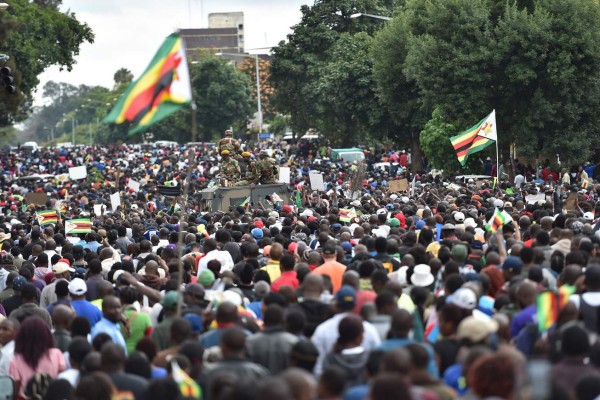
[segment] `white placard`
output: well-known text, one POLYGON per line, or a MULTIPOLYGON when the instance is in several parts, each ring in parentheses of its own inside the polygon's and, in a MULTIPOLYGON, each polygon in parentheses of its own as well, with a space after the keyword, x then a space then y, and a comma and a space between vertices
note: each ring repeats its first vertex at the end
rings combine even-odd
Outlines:
POLYGON ((130 179, 128 183, 128 187, 132 189, 136 192, 139 192, 140 188, 140 183, 132 179, 130 179))
POLYGON ((121 201, 119 193, 118 192, 111 195, 110 196, 112 210, 113 212, 121 205, 121 201))
POLYGON ((325 191, 323 176, 321 173, 310 173, 309 175, 311 188, 314 190, 323 191, 325 191))
POLYGON ((279 172, 279 182, 289 184, 290 182, 290 180, 291 172, 289 167, 280 167, 279 172))
POLYGON ((525 197, 527 204, 535 204, 539 201, 543 200, 545 201, 546 200, 545 193, 538 193, 540 194, 532 195, 528 195, 525 197))
POLYGON ((85 179, 87 176, 87 170, 85 166, 79 166, 77 167, 73 167, 69 168, 69 176, 71 180, 85 179))
POLYGON ((102 209, 103 205, 101 204, 95 204, 94 207, 94 211, 95 215, 99 217, 100 216, 102 215, 102 209))

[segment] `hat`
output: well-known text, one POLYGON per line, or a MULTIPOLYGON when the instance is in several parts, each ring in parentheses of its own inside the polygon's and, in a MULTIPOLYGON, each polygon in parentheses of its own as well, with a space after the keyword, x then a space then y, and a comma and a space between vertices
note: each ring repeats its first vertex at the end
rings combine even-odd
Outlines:
POLYGON ((11 253, 7 253, 0 255, 0 265, 13 265, 14 258, 11 253))
POLYGON ((245 157, 250 157, 251 155, 251 153, 246 151, 244 151, 243 153, 242 151, 242 156, 245 157))
POLYGON ((83 279, 85 278, 86 270, 85 268, 81 267, 76 267, 74 272, 73 274, 73 278, 78 278, 83 279))
POLYGON ((262 229, 264 226, 264 222, 263 224, 262 220, 257 220, 253 222, 253 225, 257 228, 262 229))
POLYGON ((343 242, 342 241, 341 246, 344 250, 346 253, 351 254, 352 252, 352 244, 349 242, 343 242))
POLYGON ((67 264, 69 266, 71 266, 71 261, 69 259, 63 258, 61 258, 56 261, 58 262, 63 262, 67 264))
POLYGON ((445 230, 455 230, 455 226, 452 224, 448 223, 444 225, 443 224, 442 231, 445 230))
POLYGON ((416 222, 416 226, 415 224, 417 230, 421 230, 422 229, 426 226, 426 222, 424 220, 420 220, 416 222))
POLYGON ((454 218, 456 222, 461 223, 465 220, 465 216, 464 213, 460 212, 456 212, 458 213, 455 213, 454 218))
POLYGON ((11 237, 10 233, 0 232, 0 243, 4 242, 6 240, 11 238, 11 237))
POLYGON ((206 269, 206 270, 201 271, 198 277, 198 281, 201 285, 206 286, 210 285, 215 281, 215 277, 214 273, 210 270, 206 269))
POLYGON ((228 150, 222 150, 221 153, 221 155, 230 155, 230 151, 228 150))
POLYGON ((473 290, 468 288, 460 288, 450 296, 446 299, 450 303, 456 305, 464 309, 472 310, 475 309, 478 303, 477 296, 473 290))
POLYGON ((347 285, 343 285, 340 289, 335 296, 335 300, 336 304, 339 308, 346 309, 352 309, 355 307, 356 299, 356 293, 355 289, 347 285))
POLYGON ((522 269, 523 264, 521 259, 515 256, 508 256, 502 265, 502 269, 510 271, 515 273, 516 274, 520 274, 522 269))
POLYGON ((468 227, 475 228, 477 227, 477 224, 473 218, 466 218, 464 221, 464 223, 465 227, 470 228, 468 227))
POLYGON ((75 278, 69 283, 68 287, 69 293, 76 295, 82 295, 86 293, 87 291, 87 286, 84 280, 80 278, 75 278))
POLYGON ((396 218, 391 218, 388 222, 391 228, 392 227, 399 227, 400 225, 400 221, 396 218))
POLYGON ((15 290, 20 290, 24 287, 27 282, 24 276, 18 275, 20 276, 15 277, 13 280, 12 288, 15 290))
POLYGON ((336 254, 336 249, 334 246, 330 245, 325 245, 322 250, 323 254, 326 255, 332 255, 336 254))
POLYGON ((256 239, 262 239, 264 235, 264 234, 262 230, 263 229, 255 228, 251 230, 251 235, 256 239))
POLYGON ((498 323, 492 319, 486 320, 478 319, 472 316, 469 316, 460 322, 457 333, 459 339, 466 339, 474 343, 478 343, 482 341, 490 335, 494 333, 498 330, 498 323))
POLYGON ((494 199, 496 200, 493 200, 493 206, 497 208, 502 208, 504 204, 502 200, 498 199, 494 199))
POLYGON ((313 216, 313 211, 309 209, 304 209, 306 210, 303 210, 301 214, 300 215, 300 216, 304 216, 308 217, 313 216))
POLYGON ((593 221, 594 219, 594 214, 591 212, 586 212, 583 214, 583 218, 588 221, 593 221))
POLYGON ((71 272, 75 272, 75 269, 70 267, 68 263, 62 261, 58 261, 52 268, 52 271, 56 274, 58 274, 63 273, 67 271, 71 272))
POLYGON ((168 309, 172 309, 176 307, 178 302, 178 295, 177 291, 168 291, 163 298, 160 302, 160 303, 164 308, 168 309))
POLYGON ((187 285, 185 289, 185 293, 191 294, 195 296, 203 298, 205 294, 205 290, 203 286, 197 283, 191 283, 187 285))
POLYGON ((197 314, 191 313, 187 313, 182 317, 185 319, 190 323, 192 331, 195 334, 200 334, 202 331, 203 327, 203 323, 202 318, 197 314))
POLYGON ((229 302, 234 304, 236 307, 240 307, 243 303, 242 295, 241 297, 240 294, 233 290, 227 290, 223 292, 223 301, 229 302))
POLYGON ((435 279, 432 273, 431 274, 431 269, 429 265, 424 264, 420 264, 415 266, 411 278, 410 278, 412 285, 422 287, 427 287, 431 285, 435 279))
POLYGON ((105 229, 99 229, 97 233, 102 237, 106 237, 107 235, 107 233, 105 229))

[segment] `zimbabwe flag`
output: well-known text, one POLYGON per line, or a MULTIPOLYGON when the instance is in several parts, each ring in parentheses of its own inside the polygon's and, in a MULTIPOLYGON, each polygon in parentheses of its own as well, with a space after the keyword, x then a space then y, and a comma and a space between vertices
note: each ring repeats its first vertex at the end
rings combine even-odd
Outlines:
POLYGON ((191 102, 191 90, 189 74, 183 41, 177 32, 167 37, 147 68, 137 81, 133 82, 118 101, 108 116, 104 119, 104 123, 111 123, 120 124, 126 122, 131 124, 129 135, 137 133, 168 116, 191 102))
POLYGON ((468 155, 475 153, 484 149, 496 141, 496 133, 495 110, 491 114, 472 127, 456 136, 449 138, 452 144, 459 160, 460 164, 464 166, 466 162, 468 155))
POLYGON ((73 219, 65 221, 65 233, 68 234, 91 233, 91 218, 82 218, 80 219, 73 219))
POLYGON ((40 211, 36 212, 37 219, 41 226, 47 225, 50 224, 56 224, 58 221, 58 216, 56 210, 43 210, 45 211, 40 211))

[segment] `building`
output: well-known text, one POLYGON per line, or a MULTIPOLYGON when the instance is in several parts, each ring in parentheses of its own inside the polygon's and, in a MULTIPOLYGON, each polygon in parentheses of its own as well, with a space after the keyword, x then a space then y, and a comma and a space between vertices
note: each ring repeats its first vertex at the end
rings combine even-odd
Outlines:
POLYGON ((202 52, 207 51, 215 53, 219 52, 224 53, 244 53, 244 17, 243 12, 233 12, 231 13, 212 13, 208 15, 209 27, 204 29, 184 29, 180 30, 181 36, 185 42, 188 59, 193 60, 199 57, 202 52))

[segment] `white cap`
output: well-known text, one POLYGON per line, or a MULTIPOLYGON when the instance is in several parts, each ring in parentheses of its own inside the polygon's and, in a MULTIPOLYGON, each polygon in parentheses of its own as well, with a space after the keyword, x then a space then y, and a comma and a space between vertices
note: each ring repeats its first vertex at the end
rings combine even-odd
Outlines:
POLYGON ((594 214, 591 212, 585 212, 582 217, 588 221, 593 221, 594 219, 594 214))
POLYGON ((460 212, 458 212, 454 214, 454 218, 456 222, 463 222, 465 220, 465 216, 464 213, 460 212))
POLYGON ((87 291, 87 286, 84 280, 80 278, 75 278, 69 283, 68 288, 68 289, 71 294, 78 295, 82 295, 86 293, 87 291))

